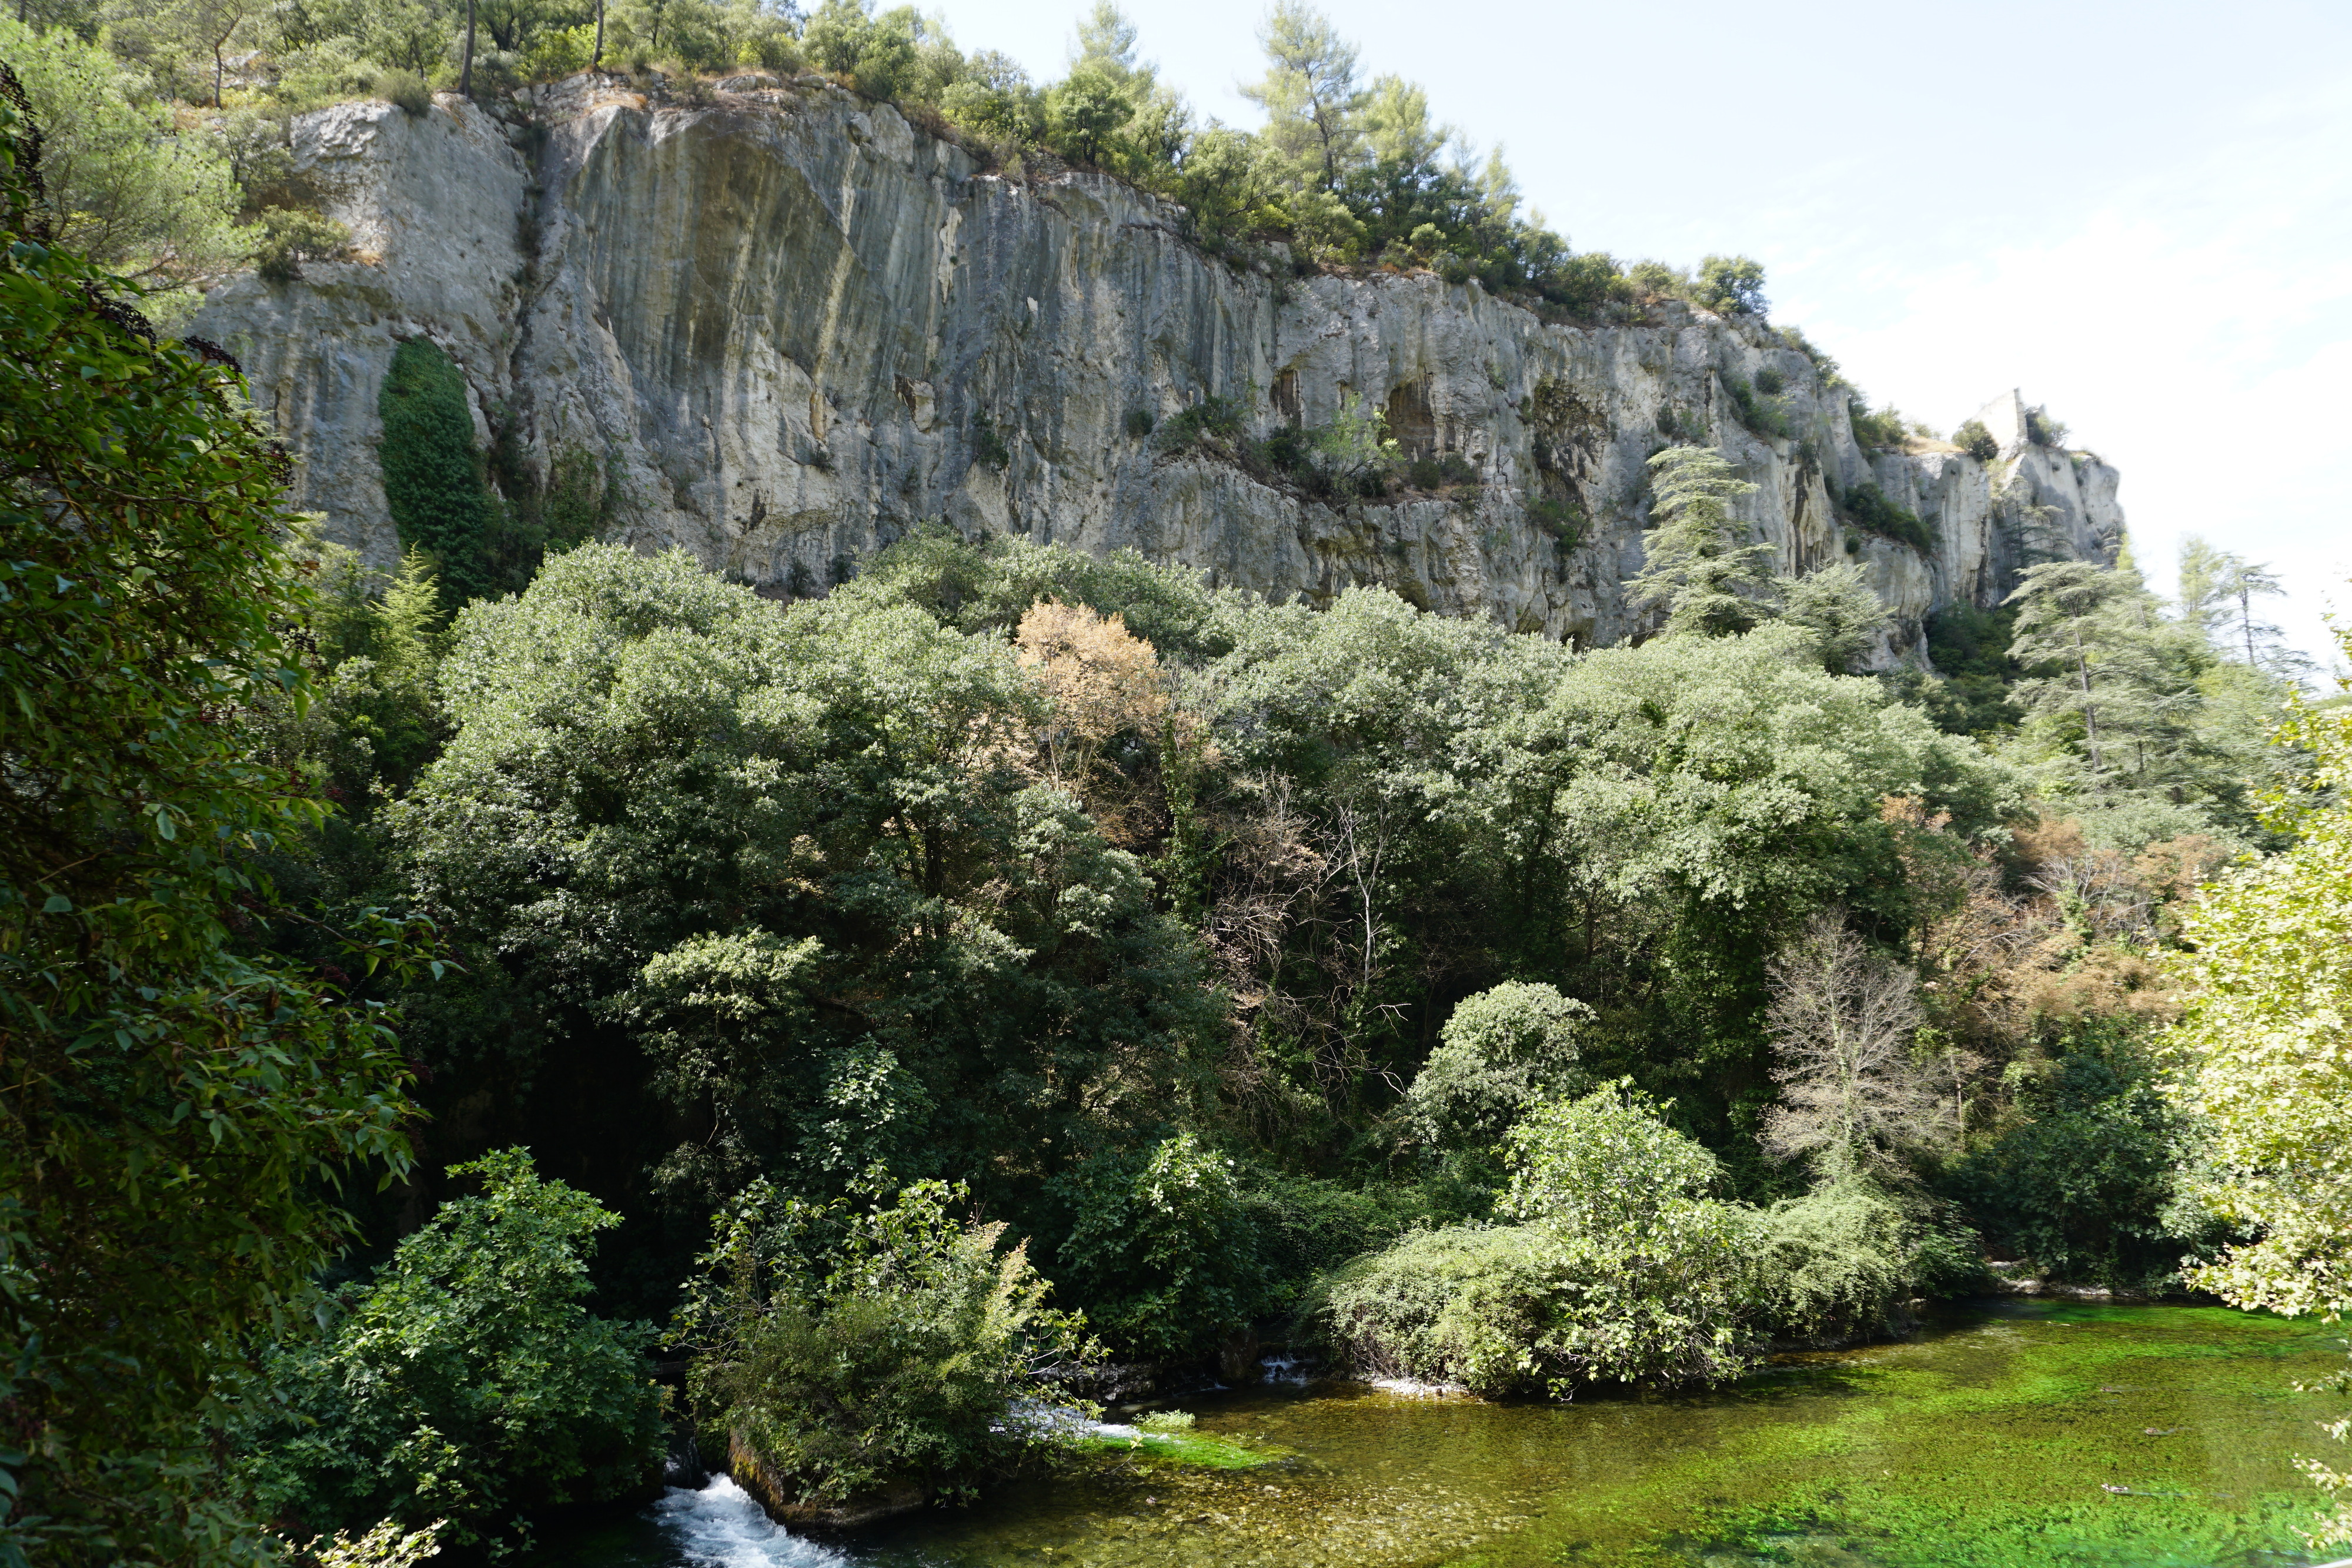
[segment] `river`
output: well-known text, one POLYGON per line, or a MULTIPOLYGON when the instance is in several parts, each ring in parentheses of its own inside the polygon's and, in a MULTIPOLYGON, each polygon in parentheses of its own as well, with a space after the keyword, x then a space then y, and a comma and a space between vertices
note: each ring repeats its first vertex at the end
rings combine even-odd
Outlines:
POLYGON ((1572 1564, 1581 1568, 2252 1568, 2311 1563, 2295 1533, 2320 1500, 2292 1467, 2295 1454, 2344 1456, 2314 1426, 2344 1401, 2294 1391, 2343 1365, 2340 1331, 2211 1308, 2008 1302, 1949 1310, 1907 1342, 1785 1359, 1736 1385, 1690 1396, 1591 1397, 1563 1406, 1412 1397, 1348 1385, 1276 1385, 1178 1399, 1202 1430, 1286 1455, 1257 1469, 1210 1470, 1113 1457, 1067 1478, 1005 1487, 972 1508, 932 1511, 842 1541, 814 1541, 776 1530, 729 1480, 674 1492, 647 1514, 548 1542, 537 1568, 1002 1568, 1014 1564, 1193 1568, 1572 1564))

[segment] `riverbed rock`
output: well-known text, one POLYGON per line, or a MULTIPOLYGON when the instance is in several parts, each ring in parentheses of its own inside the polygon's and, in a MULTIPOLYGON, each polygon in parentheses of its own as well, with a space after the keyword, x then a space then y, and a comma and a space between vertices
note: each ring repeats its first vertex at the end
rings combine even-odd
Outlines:
POLYGON ((929 1501, 929 1492, 914 1476, 903 1476, 834 1504, 813 1504, 786 1484, 772 1466, 740 1433, 730 1434, 728 1457, 730 1475, 779 1523, 802 1528, 851 1529, 921 1509, 929 1501))
POLYGON ((671 106, 620 78, 590 74, 537 89, 497 115, 446 99, 420 119, 385 103, 342 104, 295 120, 297 169, 353 234, 355 257, 278 284, 244 276, 214 291, 192 329, 237 352, 298 456, 297 504, 326 514, 326 534, 387 565, 399 550, 376 466, 378 386, 400 338, 431 337, 464 372, 496 482, 512 494, 543 485, 558 460, 585 455, 609 481, 609 536, 645 549, 682 547, 716 570, 781 594, 820 591, 919 525, 1141 553, 1276 599, 1325 603, 1351 584, 1381 583, 1420 605, 1594 646, 1646 630, 1626 593, 1648 517, 1644 460, 1675 434, 1722 446, 1756 488, 1737 512, 1788 572, 1855 559, 1895 618, 1872 659, 1882 666, 1918 649, 1925 617, 1947 602, 1997 603, 2033 552, 2111 561, 2122 532, 2115 471, 2092 456, 2033 445, 2014 393, 1980 414, 2002 447, 1990 462, 1925 440, 1878 451, 1855 442, 1843 383, 1770 325, 1669 303, 1611 325, 1559 321, 1428 272, 1297 273, 1275 254, 1245 264, 1208 255, 1185 237, 1182 211, 1099 174, 1006 179, 884 106, 815 78, 739 80, 710 102, 671 106), (1168 422, 1214 399, 1253 433, 1327 425, 1347 406, 1377 408, 1426 483, 1372 499, 1333 499, 1168 440, 1168 422), (1840 501, 1869 484, 1923 520, 1927 548, 1864 528, 1840 501))

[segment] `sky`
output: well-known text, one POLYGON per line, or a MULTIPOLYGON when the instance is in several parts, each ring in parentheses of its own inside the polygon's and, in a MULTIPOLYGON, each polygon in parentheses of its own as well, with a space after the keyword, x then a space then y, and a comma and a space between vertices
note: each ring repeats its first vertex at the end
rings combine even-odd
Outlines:
MULTIPOLYGON (((2273 569, 2291 591, 2268 612, 2324 671, 2340 662, 2323 614, 2352 616, 2352 4, 2282 0, 1891 5, 1797 0, 1767 8, 1700 0, 1661 5, 1334 0, 1326 10, 1360 49, 1364 76, 1395 72, 1427 87, 1433 110, 1482 149, 1501 142, 1529 203, 1578 247, 1688 265, 1711 253, 1751 255, 1766 265, 1773 319, 1801 327, 1864 392, 1945 432, 2013 386, 2119 469, 2136 559, 2158 591, 2169 590, 2180 539, 2194 533, 2273 569)), ((1205 115, 1252 127, 1261 117, 1235 89, 1261 69, 1255 35, 1266 0, 1126 0, 1144 56, 1205 115)), ((1045 81, 1066 68, 1080 0, 930 0, 962 47, 1003 49, 1045 81)))

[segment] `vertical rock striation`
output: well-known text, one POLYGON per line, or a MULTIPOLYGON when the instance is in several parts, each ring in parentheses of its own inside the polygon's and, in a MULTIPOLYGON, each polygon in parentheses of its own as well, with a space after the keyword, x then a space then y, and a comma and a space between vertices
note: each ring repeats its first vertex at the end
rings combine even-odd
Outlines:
POLYGON ((354 236, 356 257, 279 285, 245 277, 214 293, 194 329, 236 350, 299 455, 299 504, 326 513, 329 533, 383 562, 398 549, 376 467, 376 392, 398 339, 429 336, 462 368, 508 489, 542 484, 558 460, 591 457, 609 482, 614 535, 646 548, 673 545, 778 593, 815 591, 924 520, 1107 551, 1127 547, 1273 597, 1325 601, 1353 583, 1384 583, 1416 603, 1595 645, 1642 631, 1624 597, 1646 521, 1645 458, 1674 434, 1719 444, 1757 487, 1739 513, 1790 571, 1855 558, 1897 617, 1879 664, 1915 647, 1926 615, 1948 601, 1996 602, 2032 551, 2109 561, 2122 533, 2113 468, 2030 443, 2014 393, 1979 414, 2002 448, 1990 462, 1926 442, 1898 453, 1856 444, 1843 385, 1764 325, 1665 305, 1637 324, 1565 326, 1433 274, 1301 277, 1208 258, 1181 236, 1172 208, 1098 175, 1010 182, 884 107, 818 82, 660 108, 604 78, 572 78, 501 120, 450 99, 422 118, 380 103, 338 105, 296 122, 298 166, 354 236), (1208 398, 1229 400, 1255 432, 1328 423, 1349 399, 1382 408, 1408 455, 1449 459, 1443 483, 1339 503, 1147 434, 1208 398), (1865 527, 1864 485, 1923 520, 1927 549, 1865 527))

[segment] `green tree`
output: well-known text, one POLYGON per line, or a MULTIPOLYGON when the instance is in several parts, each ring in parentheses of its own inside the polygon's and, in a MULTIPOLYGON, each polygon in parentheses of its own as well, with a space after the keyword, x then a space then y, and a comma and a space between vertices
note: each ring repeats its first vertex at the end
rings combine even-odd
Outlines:
POLYGON ((1514 981, 1468 997, 1456 1005, 1441 1030, 1441 1042, 1408 1089, 1402 1106, 1416 1134, 1436 1149, 1484 1154, 1524 1114, 1541 1103, 1564 1097, 1583 1084, 1576 1039, 1591 1019, 1591 1009, 1548 984, 1514 981))
POLYGON ((1760 264, 1748 257, 1708 256, 1703 259, 1697 271, 1693 295, 1694 302, 1718 314, 1764 317, 1769 305, 1764 295, 1765 273, 1760 264))
POLYGON ((1241 91, 1267 113, 1261 141, 1287 183, 1298 191, 1333 192, 1355 159, 1362 132, 1357 120, 1364 99, 1356 78, 1358 51, 1339 36, 1328 18, 1300 0, 1277 0, 1258 35, 1269 67, 1265 77, 1241 91))
POLYGON ((234 221, 242 197, 220 144, 201 132, 176 131, 168 104, 148 99, 108 49, 61 28, 43 35, 0 16, 0 55, 16 67, 42 132, 40 165, 49 229, 56 244, 161 292, 157 304, 169 311, 192 311, 197 299, 193 287, 212 283, 242 264, 251 248, 250 235, 234 221))
POLYGON ((695 1212, 767 1175, 803 1193, 835 1191, 877 1159, 898 1180, 965 1175, 999 1211, 1024 1216, 1045 1178, 1095 1149, 1140 1139, 1192 1092, 1194 1048, 1212 1009, 1189 938, 1155 908, 1143 863, 1108 844, 1071 796, 1035 779, 1024 739, 1043 727, 1045 694, 1000 634, 962 635, 877 586, 779 610, 678 553, 654 558, 592 543, 548 561, 525 593, 462 611, 437 680, 455 733, 394 814, 394 836, 412 885, 447 915, 471 974, 416 1003, 415 1048, 438 1073, 435 1094, 478 1095, 493 1133, 592 1154, 615 1186, 695 1212), (638 1092, 660 1096, 682 1120, 666 1126, 631 1102, 638 1092))
POLYGON ((1260 1278, 1258 1239, 1229 1158, 1203 1146, 1193 1133, 1171 1137, 1147 1152, 1099 1155, 1057 1179, 1055 1191, 1072 1217, 1054 1258, 1056 1273, 1076 1300, 1088 1303, 1089 1321, 1117 1350, 1151 1357, 1185 1357, 1202 1354, 1250 1323, 1268 1304, 1267 1282, 1260 1278))
POLYGON ((1794 578, 1775 578, 1779 618, 1813 637, 1824 667, 1832 674, 1857 674, 1857 664, 1880 641, 1893 619, 1893 611, 1870 585, 1863 566, 1846 561, 1794 578))
POLYGON ((1665 611, 1659 636, 1724 635, 1750 630, 1769 617, 1763 596, 1763 574, 1774 550, 1770 545, 1738 543, 1745 529, 1731 517, 1730 503, 1757 487, 1737 478, 1731 465, 1715 449, 1677 444, 1653 455, 1653 525, 1643 535, 1644 565, 1630 584, 1632 601, 1646 609, 1665 611))
POLYGON ((555 1504, 606 1500, 632 1493, 658 1471, 664 1439, 661 1394, 644 1353, 656 1337, 651 1324, 611 1322, 586 1309, 593 1237, 620 1218, 562 1183, 539 1177, 527 1151, 512 1148, 448 1170, 453 1178, 479 1178, 481 1192, 445 1204, 365 1286, 349 1293, 321 1341, 278 1343, 261 1355, 253 1390, 229 1423, 244 1485, 270 1518, 294 1522, 304 1535, 392 1519, 411 1528, 446 1519, 446 1538, 456 1544, 528 1542, 526 1511, 555 1504))
POLYGON ((1003 1224, 958 1221, 951 1213, 968 1202, 966 1188, 919 1183, 862 1212, 785 1198, 762 1182, 748 1189, 714 1220, 714 1238, 678 1314, 677 1338, 697 1352, 688 1380, 694 1412, 712 1455, 724 1453, 736 1477, 779 1511, 828 1505, 896 1486, 968 1499, 975 1483, 1066 1438, 1069 1430, 1030 1405, 1039 1376, 1064 1369, 1087 1353, 1081 1318, 1045 1307, 1049 1287, 1028 1263, 1024 1243, 1003 1249, 1003 1224))
MULTIPOLYGON (((352 1002, 337 976, 267 955, 293 917, 251 869, 254 855, 315 825, 322 808, 250 750, 252 706, 264 691, 299 705, 307 685, 281 630, 308 619, 310 598, 277 528, 286 468, 232 371, 149 338, 110 279, 66 249, 40 242, 24 162, 25 121, 0 111, 0 752, 10 784, 0 798, 0 1048, 11 1064, 0 1099, 0 1362, 6 1371, 4 1469, 15 1504, 0 1531, 0 1549, 56 1563, 255 1560, 266 1554, 251 1526, 222 1492, 197 1417, 213 1396, 222 1347, 295 1307, 349 1233, 337 1184, 406 1163, 404 1068, 381 1010, 352 1002)), ((334 953, 352 970, 408 961, 402 932, 376 922, 334 953)))

